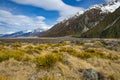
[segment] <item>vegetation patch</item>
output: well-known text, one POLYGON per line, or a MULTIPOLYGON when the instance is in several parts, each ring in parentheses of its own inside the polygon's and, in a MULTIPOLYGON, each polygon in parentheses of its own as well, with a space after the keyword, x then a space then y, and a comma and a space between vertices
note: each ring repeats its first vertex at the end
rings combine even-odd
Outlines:
POLYGON ((61 55, 57 54, 56 54, 48 53, 50 54, 46 54, 42 56, 38 57, 37 56, 34 60, 37 64, 39 68, 49 68, 55 65, 57 62, 62 61, 63 61, 62 55, 60 54, 61 55))
POLYGON ((0 80, 13 80, 11 79, 6 77, 0 76, 0 80))

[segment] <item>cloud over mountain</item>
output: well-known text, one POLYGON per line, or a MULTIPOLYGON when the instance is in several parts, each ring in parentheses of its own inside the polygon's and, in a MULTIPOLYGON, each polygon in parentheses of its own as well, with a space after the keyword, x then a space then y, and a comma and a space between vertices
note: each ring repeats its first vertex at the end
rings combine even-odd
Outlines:
POLYGON ((70 16, 71 16, 78 12, 83 13, 84 9, 79 7, 78 9, 78 7, 74 7, 66 4, 61 0, 12 0, 12 1, 17 3, 27 5, 25 4, 30 5, 42 8, 48 10, 55 10, 59 12, 60 16, 58 19, 59 20, 57 21, 62 20, 67 17, 70 16))
POLYGON ((47 29, 51 26, 47 25, 44 21, 45 19, 46 18, 42 16, 38 16, 33 18, 23 15, 15 15, 10 12, 4 10, 0 10, 0 28, 4 30, 4 28, 6 28, 8 24, 9 27, 7 29, 9 29, 11 31, 22 30, 22 29, 26 30, 39 28, 43 29, 47 29), (4 26, 5 24, 6 26, 4 26))

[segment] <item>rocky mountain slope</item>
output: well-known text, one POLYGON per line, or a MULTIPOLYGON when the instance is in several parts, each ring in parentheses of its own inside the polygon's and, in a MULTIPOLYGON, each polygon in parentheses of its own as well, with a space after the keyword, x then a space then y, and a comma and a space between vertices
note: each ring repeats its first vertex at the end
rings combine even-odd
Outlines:
POLYGON ((119 8, 113 13, 111 13, 104 18, 100 23, 90 30, 83 34, 82 35, 81 37, 89 37, 93 38, 100 37, 107 38, 105 37, 109 38, 113 37, 111 38, 119 38, 120 36, 120 8, 119 8))
MULTIPOLYGON (((82 14, 78 15, 78 14, 70 18, 59 23, 54 26, 49 30, 45 32, 42 36, 50 36, 54 37, 59 36, 65 36, 69 35, 80 36, 80 35, 85 33, 90 30, 91 32, 91 29, 101 24, 102 25, 101 21, 103 21, 105 17, 112 14, 110 13, 113 13, 120 5, 120 4, 119 0, 115 0, 106 4, 96 5, 95 5, 90 8, 82 14)), ((109 17, 111 17, 115 15, 114 13, 112 16, 109 17)), ((83 37, 85 37, 84 35, 83 37)), ((114 21, 114 18, 113 19, 114 21)))

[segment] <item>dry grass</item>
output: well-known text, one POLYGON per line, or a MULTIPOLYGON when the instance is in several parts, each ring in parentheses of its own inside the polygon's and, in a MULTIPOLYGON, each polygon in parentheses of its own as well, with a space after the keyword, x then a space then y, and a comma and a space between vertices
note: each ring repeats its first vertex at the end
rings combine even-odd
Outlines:
POLYGON ((37 63, 38 67, 43 68, 49 68, 55 65, 57 62, 62 61, 63 61, 62 55, 58 54, 51 54, 49 53, 42 56, 38 57, 35 57, 34 62, 37 63))
MULTIPOLYGON (((82 78, 83 72, 87 69, 91 68, 97 71, 97 72, 101 72, 106 78, 106 80, 119 80, 120 72, 120 52, 112 50, 107 49, 102 43, 98 42, 90 42, 88 43, 81 44, 61 43, 55 43, 51 44, 49 43, 43 44, 39 44, 15 43, 11 45, 0 45, 0 75, 2 75, 10 77, 15 80, 30 80, 34 79, 39 80, 83 80, 82 78), (97 47, 90 47, 93 46, 99 46, 97 47), (87 49, 86 47, 87 45, 87 49)), ((1 77, 0 76, 0 80, 8 80, 7 78, 1 77)))

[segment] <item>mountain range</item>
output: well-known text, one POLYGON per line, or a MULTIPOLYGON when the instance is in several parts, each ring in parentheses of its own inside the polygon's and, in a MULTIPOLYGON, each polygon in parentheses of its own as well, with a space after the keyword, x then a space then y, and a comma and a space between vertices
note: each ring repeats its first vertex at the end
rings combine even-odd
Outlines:
POLYGON ((10 34, 2 34, 1 33, 0 38, 11 38, 24 37, 34 37, 42 35, 44 32, 44 30, 42 29, 38 29, 40 28, 33 30, 28 30, 20 31, 10 34))
POLYGON ((60 36, 66 36, 70 35, 78 37, 95 37, 93 38, 100 37, 112 37, 110 38, 115 37, 119 37, 120 33, 119 33, 120 28, 119 25, 120 27, 119 20, 120 20, 119 15, 120 11, 119 10, 120 2, 119 0, 115 0, 113 1, 112 1, 106 4, 95 5, 91 7, 82 14, 78 15, 76 15, 55 25, 50 29, 43 34, 42 36, 49 36, 53 37, 60 36), (114 33, 113 31, 114 29, 114 33), (112 34, 111 32, 112 30, 112 34))
POLYGON ((114 0, 110 2, 105 4, 95 5, 86 10, 83 14, 78 14, 80 13, 75 14, 74 16, 64 20, 56 24, 50 29, 46 31, 40 29, 30 30, 32 31, 26 30, 28 31, 21 31, 10 34, 6 34, 2 35, 1 33, 0 38, 8 38, 25 37, 33 37, 37 36, 42 37, 40 36, 49 37, 53 37, 68 36, 70 35, 75 37, 90 38, 120 38, 120 0, 114 0))

